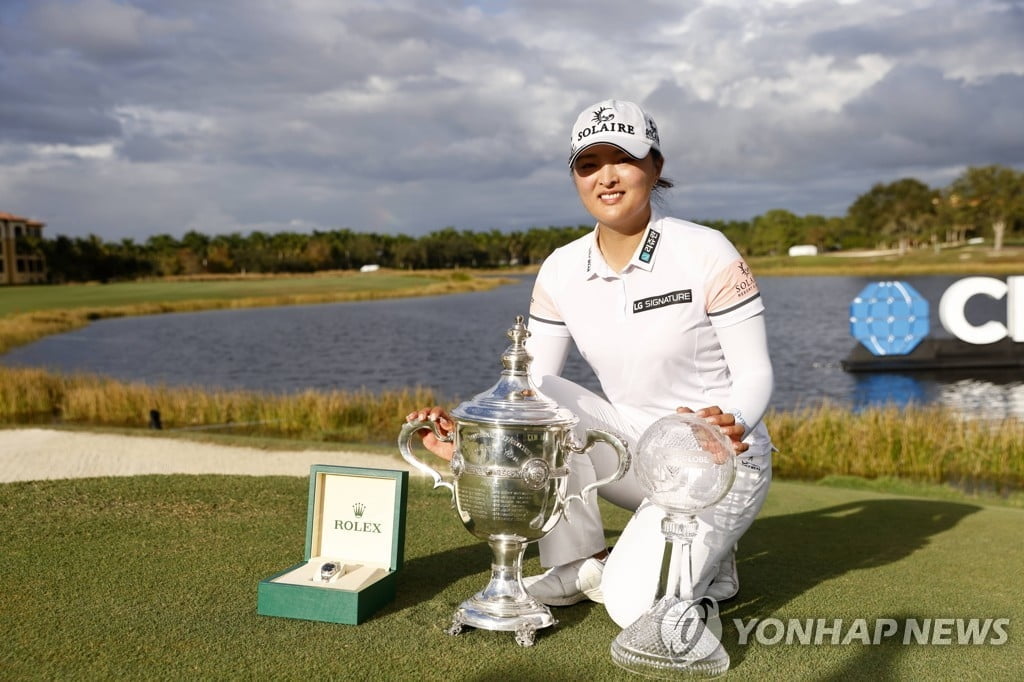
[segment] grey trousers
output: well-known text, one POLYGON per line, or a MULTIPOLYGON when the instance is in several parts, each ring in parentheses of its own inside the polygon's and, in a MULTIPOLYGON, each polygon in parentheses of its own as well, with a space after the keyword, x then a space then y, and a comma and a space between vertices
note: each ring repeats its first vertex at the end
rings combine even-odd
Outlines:
MULTIPOLYGON (((644 493, 632 469, 620 480, 598 489, 597 494, 616 505, 635 512, 620 537, 606 564, 602 585, 607 609, 612 618, 622 627, 628 626, 650 606, 656 594, 665 544, 659 525, 664 515, 656 506, 644 505, 644 493)), ((767 495, 771 479, 771 444, 761 444, 738 456, 736 479, 729 493, 719 502, 697 516, 698 528, 690 549, 691 587, 694 596, 702 596, 717 573, 719 563, 726 559, 759 512, 767 495)), ((547 567, 560 565, 595 554, 605 548, 604 528, 596 498, 592 494, 585 504, 570 502, 567 515, 539 543, 541 565, 547 567)), ((636 426, 626 422, 606 400, 579 385, 558 377, 548 376, 543 379, 539 390, 579 416, 577 435, 582 443, 588 429, 606 430, 623 437, 634 452, 641 433, 636 426)), ((576 493, 590 483, 610 475, 618 466, 617 456, 611 447, 599 443, 586 455, 573 455, 566 494, 576 493)))

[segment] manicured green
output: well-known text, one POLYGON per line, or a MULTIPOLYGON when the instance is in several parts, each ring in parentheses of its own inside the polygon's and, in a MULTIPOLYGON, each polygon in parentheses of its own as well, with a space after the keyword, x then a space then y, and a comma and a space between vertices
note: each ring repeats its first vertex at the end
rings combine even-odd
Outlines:
POLYGON ((377 272, 372 273, 308 276, 233 277, 203 280, 156 280, 102 284, 79 284, 11 287, 0 287, 0 316, 38 310, 125 306, 158 302, 174 302, 198 300, 223 300, 362 291, 388 291, 426 286, 437 282, 439 278, 418 274, 377 272))
POLYGON ((752 257, 748 259, 755 276, 857 276, 885 278, 932 275, 948 275, 955 276, 978 275, 997 276, 1011 274, 1024 274, 1024 249, 1017 245, 1007 246, 997 252, 988 245, 974 245, 944 248, 938 251, 928 247, 912 249, 901 255, 894 252, 884 252, 871 255, 854 255, 858 252, 843 252, 823 253, 816 256, 790 257, 786 255, 752 257))
MULTIPOLYGON (((40 310, 119 307, 144 304, 206 300, 256 299, 269 297, 315 295, 362 291, 391 291, 435 284, 439 280, 474 271, 436 271, 407 273, 392 271, 357 273, 345 271, 306 275, 218 276, 207 278, 159 279, 128 282, 0 287, 0 316, 40 310)), ((934 274, 1024 274, 1024 247, 1014 245, 995 253, 987 246, 963 246, 935 251, 929 248, 914 249, 903 255, 891 254, 853 258, 843 251, 810 257, 766 256, 749 258, 750 263, 757 276, 788 275, 876 275, 883 276, 934 274)), ((536 268, 527 268, 516 271, 527 275, 536 268)), ((505 276, 511 270, 491 272, 505 276)))
MULTIPOLYGON (((0 485, 0 639, 0 668, 5 679, 389 679, 476 680, 628 679, 611 661, 607 649, 619 630, 600 606, 588 603, 555 610, 560 624, 541 632, 534 648, 517 647, 508 633, 469 631, 455 638, 443 633, 455 605, 485 585, 490 557, 486 546, 462 528, 442 491, 431 491, 427 479, 413 478, 410 491, 406 558, 395 601, 361 626, 347 626, 257 616, 255 591, 259 580, 302 559, 306 518, 307 478, 149 476, 0 485)), ((728 679, 1010 679, 1019 675, 1024 646, 1018 630, 1024 615, 1024 588, 1018 574, 1024 562, 1024 511, 957 501, 923 499, 777 481, 761 515, 740 546, 741 596, 723 606, 725 641, 734 663, 728 679), (1005 645, 823 644, 818 646, 739 644, 733 618, 892 619, 946 618, 1010 618, 1009 640, 1005 645)), ((624 511, 605 506, 610 543, 628 517, 624 511)), ((526 571, 537 572, 536 549, 529 549, 526 571)))

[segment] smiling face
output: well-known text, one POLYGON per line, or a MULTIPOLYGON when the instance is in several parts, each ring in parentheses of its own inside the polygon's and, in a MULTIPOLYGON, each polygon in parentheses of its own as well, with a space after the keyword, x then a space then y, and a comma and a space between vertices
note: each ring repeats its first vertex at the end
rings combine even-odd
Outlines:
POLYGON ((651 154, 642 159, 636 159, 615 146, 599 143, 587 149, 577 157, 573 165, 573 176, 581 201, 586 209, 598 222, 600 226, 626 235, 637 234, 646 228, 651 215, 650 198, 652 189, 659 177, 662 163, 651 154))

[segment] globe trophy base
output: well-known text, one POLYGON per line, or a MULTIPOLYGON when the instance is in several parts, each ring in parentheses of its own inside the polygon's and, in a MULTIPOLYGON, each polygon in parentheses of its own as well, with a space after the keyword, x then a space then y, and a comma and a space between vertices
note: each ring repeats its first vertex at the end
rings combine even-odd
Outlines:
POLYGON ((630 672, 649 677, 663 679, 693 679, 718 677, 728 672, 731 660, 715 634, 711 632, 697 616, 700 610, 693 601, 672 597, 664 597, 653 607, 620 633, 611 645, 611 656, 614 663, 630 672))
POLYGON ((486 630, 514 632, 516 644, 526 647, 535 644, 536 630, 554 625, 558 622, 546 606, 530 596, 522 582, 521 567, 527 543, 520 536, 490 536, 488 541, 494 555, 489 583, 484 589, 462 603, 455 612, 447 633, 454 636, 460 634, 465 626, 486 630))

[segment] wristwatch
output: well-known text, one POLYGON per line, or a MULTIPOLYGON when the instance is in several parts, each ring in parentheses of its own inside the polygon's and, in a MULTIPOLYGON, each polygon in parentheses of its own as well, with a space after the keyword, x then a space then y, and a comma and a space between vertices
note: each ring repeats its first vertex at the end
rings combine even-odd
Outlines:
POLYGON ((330 582, 342 574, 342 564, 333 561, 324 563, 320 568, 319 577, 319 582, 330 582))

